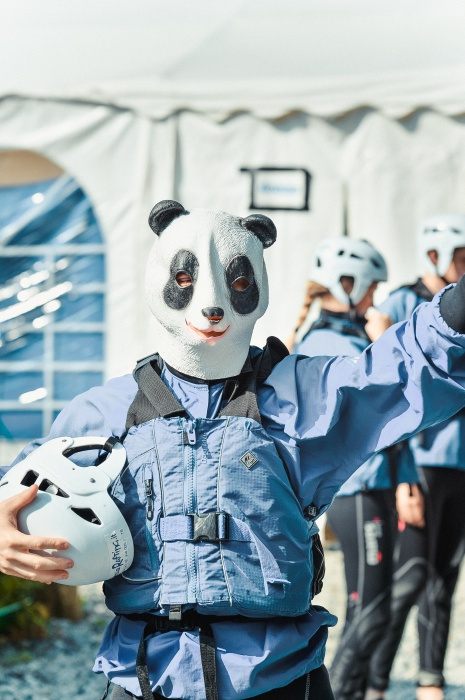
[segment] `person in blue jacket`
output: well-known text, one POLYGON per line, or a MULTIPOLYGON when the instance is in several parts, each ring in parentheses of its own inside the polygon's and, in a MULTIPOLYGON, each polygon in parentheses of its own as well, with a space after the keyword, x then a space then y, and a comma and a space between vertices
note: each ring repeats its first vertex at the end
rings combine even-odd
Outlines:
MULTIPOLYGON (((332 614, 311 602, 320 587, 322 570, 315 521, 330 505, 341 485, 368 457, 457 412, 465 400, 465 284, 460 283, 416 310, 411 320, 390 329, 357 357, 290 357, 281 342, 271 338, 263 351, 249 346, 254 324, 267 308, 268 290, 263 250, 274 243, 277 232, 271 220, 257 213, 243 218, 209 210, 186 211, 182 205, 170 200, 155 204, 148 221, 156 237, 146 270, 146 298, 157 322, 157 353, 138 363, 133 376, 122 376, 76 397, 58 416, 49 436, 113 435, 123 439, 129 462, 114 485, 113 496, 132 531, 135 553, 130 569, 103 584, 108 607, 116 613, 105 632, 94 669, 107 675, 112 700, 130 697, 237 700, 251 697, 333 699, 324 660, 328 628, 337 622, 332 614)), ((46 582, 65 578, 72 563, 67 557, 41 556, 41 550, 67 547, 60 538, 27 536, 16 529, 17 511, 36 497, 36 485, 0 504, 0 569, 8 574, 46 582)), ((20 458, 33 449, 37 442, 25 449, 20 458)))
MULTIPOLYGON (((443 670, 447 644, 453 596, 465 547, 465 413, 463 408, 447 421, 423 431, 412 439, 411 444, 425 499, 425 527, 420 528, 409 524, 399 533, 396 555, 391 622, 372 658, 369 682, 373 698, 382 698, 387 687, 392 666, 403 632, 408 613, 414 604, 418 603, 419 668, 417 696, 419 700, 442 700, 444 681, 443 670)), ((380 308, 390 323, 397 323, 412 317, 419 306, 430 300, 447 285, 460 279, 465 272, 465 216, 447 214, 432 217, 424 222, 420 231, 419 246, 427 268, 423 276, 412 284, 403 286, 392 293, 380 308)))
MULTIPOLYGON (((347 594, 346 619, 330 671, 332 688, 337 700, 363 700, 366 690, 370 655, 389 622, 395 514, 394 493, 398 484, 416 484, 418 480, 410 450, 404 445, 377 453, 356 471, 342 486, 328 513, 328 522, 338 538, 343 552, 347 594)), ((360 355, 371 342, 366 329, 367 322, 366 313, 373 305, 373 296, 379 282, 387 281, 387 266, 380 253, 368 242, 345 237, 329 238, 317 247, 313 255, 306 297, 295 333, 299 332, 310 311, 313 301, 319 301, 319 315, 294 349, 297 354, 311 356, 333 353, 352 357, 360 355)), ((416 503, 400 501, 402 516, 410 522, 417 522, 411 511, 416 503)))

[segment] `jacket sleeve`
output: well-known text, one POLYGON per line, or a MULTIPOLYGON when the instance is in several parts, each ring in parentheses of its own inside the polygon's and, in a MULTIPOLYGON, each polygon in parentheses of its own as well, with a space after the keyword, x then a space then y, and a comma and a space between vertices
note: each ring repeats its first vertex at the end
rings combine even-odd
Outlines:
POLYGON ((374 453, 454 414, 465 404, 465 336, 451 329, 442 318, 439 308, 441 293, 429 303, 422 304, 408 321, 394 325, 357 357, 314 357, 290 356, 277 365, 260 392, 259 404, 264 423, 272 435, 280 433, 300 452, 300 466, 297 480, 305 498, 319 491, 319 503, 330 503, 334 494, 355 469, 374 453), (315 481, 317 471, 322 477, 315 481))
MULTIPOLYGON (((137 391, 137 385, 130 374, 110 380, 103 386, 95 387, 75 397, 59 414, 52 425, 49 435, 28 443, 10 466, 14 465, 23 459, 34 449, 48 440, 63 436, 76 437, 89 435, 98 436, 120 436, 124 433, 127 411, 137 391)), ((87 466, 92 463, 96 455, 91 452, 82 452, 73 456, 73 461, 82 466, 87 466)), ((5 473, 9 467, 2 467, 1 472, 5 473)))

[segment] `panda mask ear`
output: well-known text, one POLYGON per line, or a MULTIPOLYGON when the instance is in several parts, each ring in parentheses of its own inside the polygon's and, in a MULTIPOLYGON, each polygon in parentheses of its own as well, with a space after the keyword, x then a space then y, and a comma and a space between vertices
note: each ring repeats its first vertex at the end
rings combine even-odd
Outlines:
POLYGON ((189 214, 189 212, 179 203, 173 200, 162 200, 153 207, 148 217, 149 226, 156 235, 160 235, 168 226, 172 221, 180 216, 189 214))
POLYGON ((241 220, 242 227, 244 227, 256 236, 261 242, 264 248, 268 248, 276 242, 277 232, 275 225, 271 219, 264 215, 258 214, 253 214, 241 220))

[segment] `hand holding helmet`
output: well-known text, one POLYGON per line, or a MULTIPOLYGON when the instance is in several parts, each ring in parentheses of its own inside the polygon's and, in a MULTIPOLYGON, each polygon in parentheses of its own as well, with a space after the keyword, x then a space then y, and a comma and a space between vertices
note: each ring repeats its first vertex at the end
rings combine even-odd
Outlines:
POLYGON ((49 583, 54 580, 69 585, 89 584, 111 578, 123 572, 130 566, 133 556, 133 543, 127 524, 107 491, 125 465, 127 453, 117 439, 97 437, 75 438, 63 437, 46 442, 9 470, 0 481, 0 526, 6 525, 0 536, 0 568, 6 573, 49 583), (104 449, 109 455, 99 466, 79 467, 68 458, 77 451, 104 449), (68 554, 72 561, 60 559, 47 551, 66 548, 69 541, 68 554), (36 549, 43 550, 41 554, 32 553, 36 549), (56 537, 47 537, 52 532, 56 537))
POLYGON ((51 556, 47 550, 63 551, 68 549, 69 545, 65 539, 54 537, 33 536, 22 533, 18 528, 17 521, 19 511, 33 502, 37 495, 38 487, 34 485, 0 502, 0 571, 6 574, 47 584, 68 578, 67 570, 73 566, 73 560, 60 556, 51 556))

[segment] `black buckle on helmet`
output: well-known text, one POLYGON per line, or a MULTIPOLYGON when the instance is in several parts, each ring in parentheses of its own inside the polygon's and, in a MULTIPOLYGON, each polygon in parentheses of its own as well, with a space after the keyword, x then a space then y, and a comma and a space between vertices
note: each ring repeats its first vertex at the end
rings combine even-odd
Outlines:
POLYGON ((194 542, 205 541, 219 542, 228 539, 228 524, 229 516, 225 513, 208 513, 204 514, 191 514, 193 525, 193 532, 192 539, 194 542))

